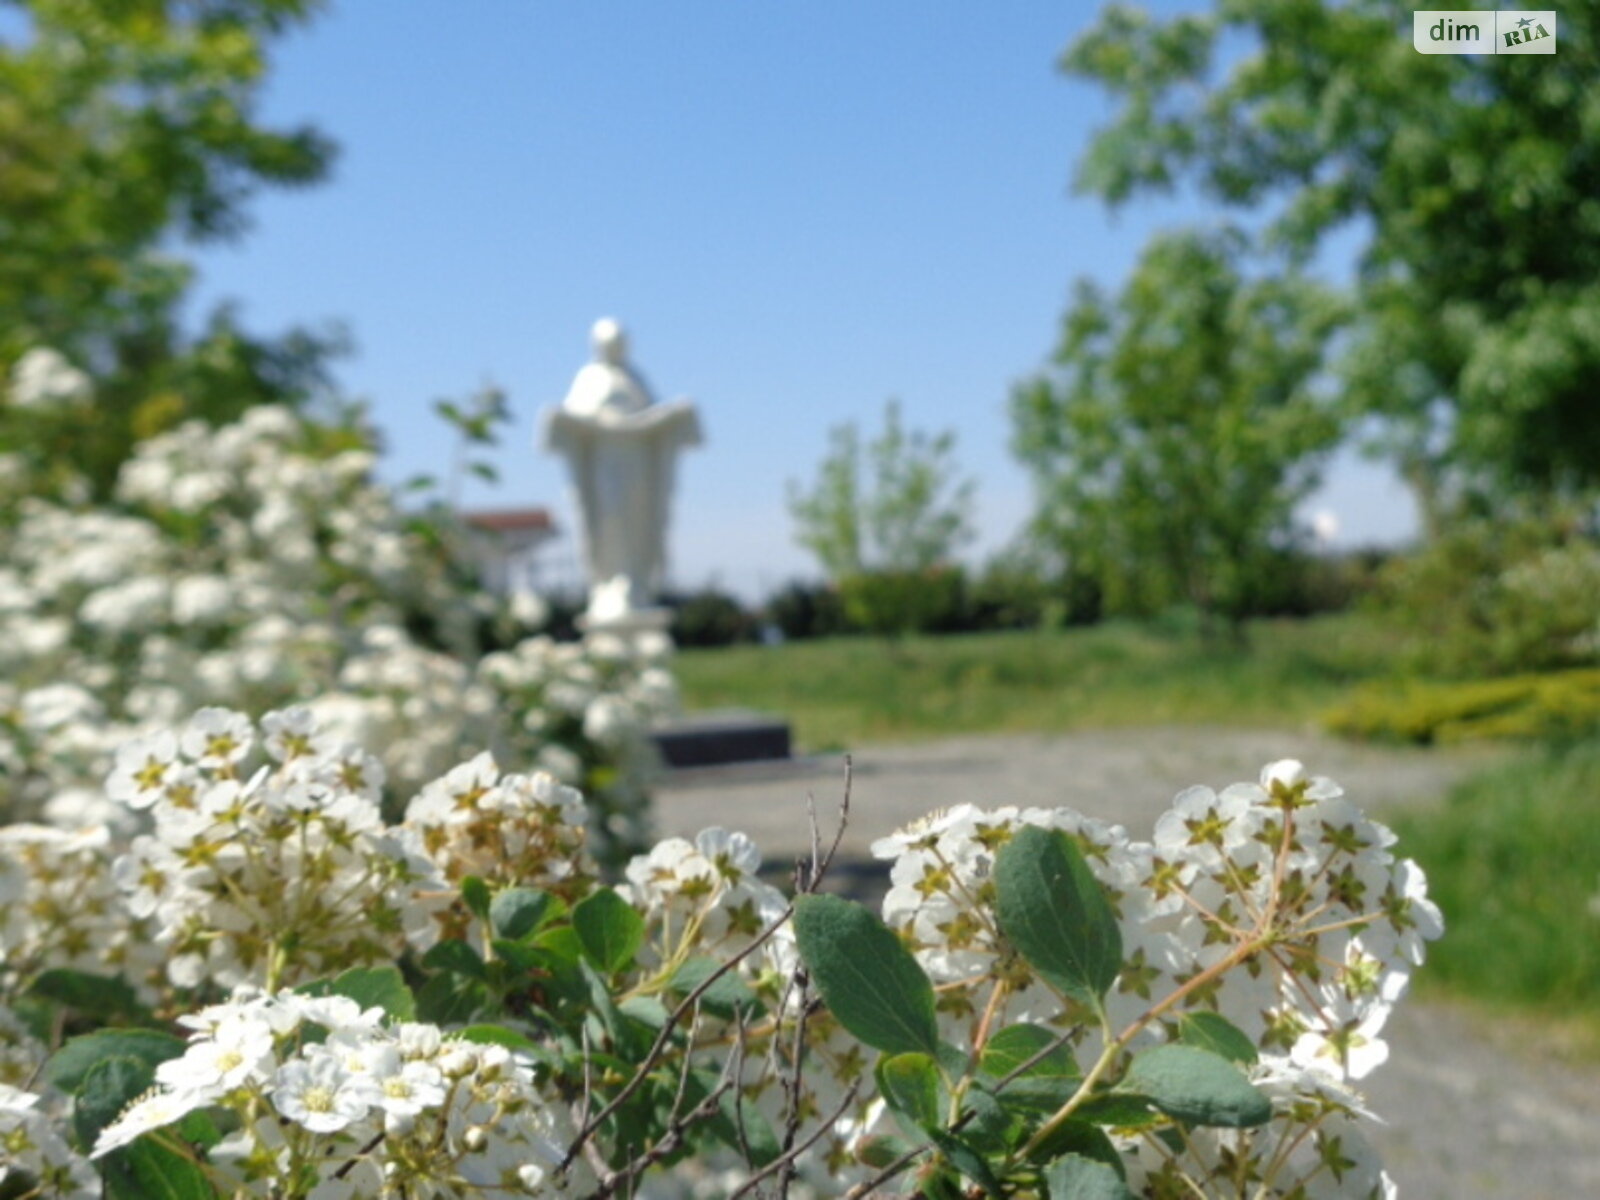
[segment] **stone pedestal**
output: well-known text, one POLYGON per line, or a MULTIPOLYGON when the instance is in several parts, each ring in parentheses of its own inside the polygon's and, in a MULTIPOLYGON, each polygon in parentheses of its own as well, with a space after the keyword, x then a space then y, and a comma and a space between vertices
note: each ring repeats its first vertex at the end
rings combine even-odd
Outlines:
POLYGON ((662 724, 651 733, 665 763, 672 768, 704 767, 749 762, 787 760, 791 755, 791 735, 788 723, 778 716, 745 710, 726 710, 699 714, 662 724))
POLYGON ((640 609, 628 609, 595 615, 592 610, 579 615, 574 622, 579 631, 585 634, 612 634, 625 637, 645 633, 667 633, 672 621, 672 611, 664 607, 651 607, 640 609))

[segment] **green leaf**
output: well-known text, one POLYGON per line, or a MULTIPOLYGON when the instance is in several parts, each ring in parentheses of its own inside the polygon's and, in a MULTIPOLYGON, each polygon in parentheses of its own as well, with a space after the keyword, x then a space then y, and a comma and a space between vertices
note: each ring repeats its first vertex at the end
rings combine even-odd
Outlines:
MULTIPOLYGON (((120 1200, 212 1200, 216 1193, 202 1170, 188 1158, 148 1135, 109 1153, 95 1163, 105 1182, 105 1197, 120 1200)), ((86 1071, 74 1094, 73 1131, 84 1153, 90 1152, 101 1131, 113 1122, 132 1101, 149 1089, 154 1081, 154 1063, 124 1054, 100 1058, 86 1071)), ((174 1129, 179 1134, 187 1128, 209 1133, 215 1132, 203 1114, 195 1113, 174 1129)))
POLYGON ((91 1067, 75 1092, 72 1120, 73 1130, 81 1149, 86 1153, 91 1151, 101 1131, 113 1122, 131 1102, 150 1088, 154 1081, 154 1067, 149 1063, 133 1057, 117 1055, 102 1059, 91 1067))
POLYGON ((670 1015, 667 1009, 656 996, 631 996, 621 1001, 617 1006, 620 1013, 646 1027, 656 1034, 667 1025, 670 1015))
POLYGON ((172 1127, 185 1141, 202 1148, 214 1147, 222 1140, 223 1134, 209 1112, 202 1108, 189 1113, 172 1127))
POLYGON ((1245 1033, 1219 1014, 1205 1010, 1185 1013, 1180 1019, 1178 1027, 1178 1040, 1183 1044, 1210 1051, 1232 1062, 1248 1066, 1258 1061, 1257 1047, 1245 1033))
POLYGON ((441 972, 428 980, 416 995, 417 1019, 442 1026, 465 1024, 485 1011, 489 1006, 490 999, 487 987, 481 981, 449 972, 441 972))
POLYGON ((932 1055, 939 1049, 933 990, 929 979, 899 938, 863 905, 828 895, 801 895, 795 903, 794 926, 800 955, 830 1011, 850 1033, 866 1044, 889 1055, 918 1051, 932 1055))
POLYGON ((968 1075, 973 1067, 972 1057, 968 1052, 948 1041, 941 1039, 935 1055, 936 1062, 949 1079, 959 1079, 968 1075))
POLYGON ((1082 1080, 1069 1076, 1040 1076, 1024 1075, 1007 1084, 1003 1091, 997 1093, 1000 1102, 1007 1111, 1030 1123, 1054 1113, 1062 1108, 1078 1091, 1082 1080))
POLYGON ((1029 1126, 1060 1109, 1078 1091, 1081 1081, 1078 1065, 1070 1049, 1060 1042, 1056 1031, 1032 1024, 1018 1024, 1001 1029, 986 1042, 979 1065, 986 1075, 997 1080, 1004 1079, 1042 1052, 1044 1056, 997 1092, 1001 1106, 1029 1126))
POLYGON ((349 998, 359 1003, 363 1010, 377 1007, 396 1020, 409 1021, 415 1018, 415 1001, 400 972, 392 967, 352 968, 329 980, 312 981, 295 989, 297 993, 315 996, 335 995, 349 998))
POLYGON ((915 1182, 918 1189, 918 1200, 968 1200, 968 1193, 963 1184, 961 1173, 952 1166, 947 1156, 939 1158, 923 1167, 916 1177, 915 1182))
POLYGON ((106 1183, 105 1200, 216 1200, 217 1194, 202 1168, 185 1156, 147 1136, 100 1159, 99 1167, 106 1183))
POLYGON ((102 1060, 117 1057, 134 1058, 149 1065, 152 1071, 160 1063, 183 1055, 187 1045, 184 1040, 163 1032, 140 1029, 99 1030, 70 1040, 45 1063, 43 1078, 63 1092, 74 1093, 94 1066, 102 1060))
POLYGON ((858 1160, 865 1165, 880 1170, 885 1168, 898 1161, 913 1150, 913 1144, 903 1138, 889 1134, 879 1134, 864 1138, 857 1144, 855 1153, 858 1160))
POLYGON ((580 968, 587 966, 583 961, 581 943, 571 925, 558 925, 541 931, 533 940, 532 947, 541 953, 539 988, 545 998, 545 1007, 553 1012, 558 1008, 581 1007, 587 1002, 588 986, 580 968))
MULTIPOLYGON (((747 1013, 762 1009, 761 1002, 743 978, 734 971, 728 971, 722 975, 700 995, 698 1003, 704 1011, 724 1020, 734 1020, 741 1008, 747 1013)), ((723 965, 717 959, 705 956, 688 959, 675 973, 668 988, 680 997, 686 996, 723 965)))
POLYGON ((489 919, 491 904, 491 895, 489 885, 480 876, 470 875, 463 878, 460 889, 464 903, 468 910, 480 919, 489 919))
POLYGON ((473 1043, 498 1045, 535 1055, 544 1056, 547 1052, 534 1041, 522 1034, 502 1026, 490 1024, 475 1024, 451 1032, 450 1036, 473 1043))
POLYGON ((1018 1024, 1003 1028, 993 1035, 984 1046, 980 1062, 981 1070, 997 1078, 1004 1078, 1041 1052, 1046 1052, 1043 1057, 1018 1077, 1057 1077, 1077 1079, 1081 1074, 1070 1049, 1059 1041, 1059 1033, 1042 1026, 1027 1024, 1018 1024))
POLYGON ((1239 1067, 1213 1052, 1186 1045, 1168 1044, 1148 1049, 1135 1057, 1117 1090, 1145 1095, 1161 1111, 1178 1120, 1197 1125, 1242 1128, 1262 1125, 1270 1119, 1272 1110, 1269 1098, 1246 1079, 1239 1067))
POLYGON ((1049 1200, 1134 1200, 1134 1196, 1118 1173, 1106 1164, 1077 1154, 1068 1154, 1049 1165, 1045 1173, 1045 1181, 1049 1200))
POLYGON ((436 944, 425 953, 422 959, 422 966, 428 970, 464 976, 468 978, 481 980, 486 978, 486 966, 478 951, 464 941, 457 939, 447 939, 436 944))
POLYGON ((967 1178, 978 1185, 994 1200, 1005 1200, 1005 1194, 983 1155, 972 1146, 961 1135, 945 1130, 929 1130, 929 1138, 947 1159, 954 1166, 967 1178))
POLYGON ((529 888, 512 888, 497 893, 488 907, 488 917, 497 936, 517 942, 532 934, 566 911, 566 906, 559 898, 548 892, 529 888))
POLYGON ((1003 932, 1041 976, 1067 994, 1097 1007, 1121 969, 1122 951, 1120 931, 1107 897, 1071 838, 1062 831, 1030 826, 1019 830, 997 855, 994 870, 997 916, 1003 932))
POLYGON ((532 942, 535 947, 548 951, 558 959, 575 969, 582 957, 582 944, 576 932, 570 925, 561 925, 541 930, 532 942))
POLYGON ((490 947, 496 959, 503 963, 513 971, 526 973, 547 966, 551 960, 550 954, 546 951, 523 943, 501 938, 492 940, 490 947))
POLYGON ((945 1122, 946 1094, 938 1067, 931 1056, 920 1052, 881 1057, 875 1071, 879 1090, 890 1110, 908 1136, 916 1137, 944 1127, 945 1122))
MULTIPOLYGON (((608 982, 587 960, 578 964, 588 991, 588 1006, 592 1029, 621 1055, 635 1060, 643 1057, 657 1036, 647 1025, 622 1010, 615 1000, 608 982)), ((598 1039, 595 1044, 604 1044, 598 1039)))
POLYGON ((1119 1179, 1125 1177, 1126 1169, 1118 1149, 1103 1129, 1086 1121, 1072 1118, 1055 1127, 1032 1154, 1033 1161, 1047 1163, 1066 1155, 1075 1155, 1102 1163, 1113 1169, 1119 1179))
POLYGON ((123 978, 65 969, 51 969, 37 976, 25 993, 67 1007, 85 1015, 105 1021, 143 1012, 132 987, 123 978))
POLYGON ((1160 1122, 1162 1118, 1153 1108, 1150 1098, 1137 1094, 1120 1094, 1116 1092, 1102 1092, 1090 1096, 1075 1110, 1078 1117, 1097 1126, 1125 1128, 1139 1128, 1160 1122))
POLYGON ((1008 1109, 994 1092, 981 1080, 973 1080, 963 1096, 960 1116, 965 1122, 961 1132, 970 1145, 987 1154, 1003 1153, 1013 1145, 1012 1138, 1018 1128, 1017 1114, 1008 1109))
POLYGON ((602 887, 584 899, 572 910, 572 922, 586 958, 605 974, 613 974, 632 964, 644 938, 644 923, 637 911, 612 889, 602 887))

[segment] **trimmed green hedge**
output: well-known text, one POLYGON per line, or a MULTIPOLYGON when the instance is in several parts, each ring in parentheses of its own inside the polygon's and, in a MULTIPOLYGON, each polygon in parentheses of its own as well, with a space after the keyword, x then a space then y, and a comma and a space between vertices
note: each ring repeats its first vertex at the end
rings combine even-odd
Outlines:
POLYGON ((1600 733, 1600 670, 1588 669, 1554 673, 1528 674, 1483 681, 1386 683, 1365 685, 1325 715, 1324 722, 1335 733, 1370 740, 1430 744, 1483 739, 1570 739, 1600 733))

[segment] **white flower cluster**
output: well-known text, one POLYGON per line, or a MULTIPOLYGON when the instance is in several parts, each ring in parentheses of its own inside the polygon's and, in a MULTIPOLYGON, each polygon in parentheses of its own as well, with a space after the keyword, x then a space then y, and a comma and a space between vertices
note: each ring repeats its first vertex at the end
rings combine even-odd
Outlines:
POLYGON ((97 792, 113 750, 128 738, 177 724, 198 707, 217 704, 256 712, 305 701, 347 740, 382 749, 392 796, 404 796, 478 746, 540 766, 591 792, 592 817, 619 812, 603 836, 634 847, 644 843, 644 780, 653 762, 645 727, 674 700, 664 644, 603 639, 567 646, 539 637, 480 661, 477 629, 493 607, 439 551, 409 529, 390 495, 371 481, 372 453, 358 445, 336 451, 287 409, 260 406, 222 429, 193 422, 140 444, 118 476, 115 505, 97 507, 25 494, 0 504, 0 752, 0 815, 77 827, 116 818, 97 792), (431 645, 408 630, 428 626, 431 645))
POLYGON ((1135 1158, 1128 1179, 1137 1194, 1157 1196, 1201 1194, 1208 1197, 1286 1197, 1295 1200, 1396 1200, 1397 1190, 1364 1132, 1363 1124, 1377 1119, 1356 1094, 1320 1070, 1301 1068, 1278 1058, 1268 1058, 1250 1069, 1250 1080, 1272 1100, 1275 1116, 1269 1125, 1252 1131, 1209 1128, 1186 1130, 1182 1155, 1152 1136, 1140 1139, 1134 1148, 1135 1158))
POLYGON ((71 833, 45 826, 15 825, 0 827, 0 994, 50 968, 99 972, 111 971, 143 983, 160 969, 160 951, 152 945, 148 923, 128 910, 114 876, 112 840, 105 828, 71 833))
POLYGON ((6 1083, 0 1083, 0 1194, 22 1196, 44 1200, 92 1200, 102 1194, 102 1183, 90 1163, 72 1150, 58 1131, 58 1121, 40 1107, 40 1096, 6 1083))
POLYGON ((644 733, 652 721, 677 709, 677 686, 666 666, 673 646, 664 635, 646 632, 627 637, 596 632, 580 643, 560 643, 546 637, 527 638, 509 651, 487 654, 479 664, 476 678, 498 696, 497 710, 508 715, 496 729, 494 743, 521 761, 530 761, 569 784, 586 788, 591 800, 591 852, 612 866, 649 841, 649 797, 644 787, 655 765, 655 750, 644 733))
MULTIPOLYGON (((585 849, 587 807, 581 793, 547 773, 502 774, 487 751, 425 786, 407 807, 405 829, 452 889, 468 876, 477 876, 492 888, 523 887, 543 889, 574 903, 595 885, 598 871, 585 849)), ((441 936, 476 941, 475 925, 463 905, 455 904, 434 912, 441 936)))
POLYGON ((565 1106, 542 1095, 528 1062, 501 1045, 482 1045, 447 1036, 435 1025, 394 1021, 345 997, 280 993, 242 994, 181 1020, 193 1031, 186 1053, 157 1066, 157 1086, 102 1131, 93 1150, 95 1158, 205 1108, 228 1111, 234 1131, 209 1151, 209 1162, 230 1196, 280 1196, 284 1180, 296 1180, 297 1194, 332 1200, 360 1197, 561 1196, 590 1179, 580 1162, 568 1176, 555 1174, 572 1134, 565 1106))
POLYGON ((384 765, 322 724, 309 706, 265 714, 258 726, 240 712, 203 708, 182 728, 132 740, 117 750, 106 794, 147 828, 121 848, 105 828, 74 833, 36 824, 0 827, 0 993, 14 990, 48 968, 122 974, 139 986, 281 986, 425 950, 443 936, 468 937, 472 922, 455 897, 462 878, 476 874, 493 887, 541 887, 574 903, 594 887, 598 872, 585 850, 586 807, 582 794, 546 773, 502 774, 487 751, 421 787, 398 826, 384 823, 378 803, 384 780, 384 765))
MULTIPOLYGON (((100 1134, 96 1156, 207 1109, 225 1136, 202 1157, 227 1195, 276 1196, 286 1181, 317 1200, 394 1196, 559 1195, 593 1184, 594 1145, 567 1176, 556 1173, 595 1097, 557 1065, 568 1044, 538 1069, 518 1052, 387 1017, 346 997, 283 990, 357 966, 390 965, 449 936, 476 942, 483 930, 456 895, 469 874, 501 888, 543 887, 577 908, 599 885, 585 848, 585 798, 548 773, 504 774, 485 752, 420 788, 400 825, 385 825, 378 806, 385 768, 302 707, 269 713, 257 723, 230 709, 202 708, 181 728, 132 740, 118 751, 105 790, 146 826, 119 855, 110 835, 21 826, 0 830, 0 997, 16 995, 51 968, 118 973, 139 986, 162 974, 165 1012, 182 1011, 183 988, 232 998, 177 1020, 193 1032, 185 1053, 156 1067, 156 1085, 100 1134)), ((1112 1129, 1135 1194, 1386 1198, 1393 1190, 1360 1130, 1368 1114, 1353 1084, 1383 1060, 1382 1026, 1441 923, 1415 864, 1394 859, 1390 831, 1365 817, 1333 784, 1284 761, 1265 767, 1258 783, 1182 792, 1146 843, 1068 810, 955 808, 875 844, 875 853, 894 860, 884 913, 934 981, 942 1037, 968 1051, 1017 1021, 1074 1031, 1080 1062, 1120 1060, 1176 1036, 1186 1015, 1215 1010, 1247 1034, 1259 1051, 1250 1077, 1272 1100, 1273 1119, 1255 1130, 1175 1130, 1146 1122, 1112 1129), (1124 954, 1104 1020, 1040 980, 998 929, 995 856, 1027 825, 1065 830, 1080 848, 1118 919, 1124 954)), ((824 1011, 802 1004, 786 898, 759 877, 760 853, 746 836, 718 828, 664 841, 628 863, 619 893, 642 917, 643 941, 631 963, 607 968, 617 1013, 655 1029, 696 979, 749 949, 716 1002, 701 1004, 659 1070, 732 1079, 751 1119, 775 1131, 831 1125, 796 1168, 814 1195, 836 1194, 873 1172, 856 1158, 863 1136, 886 1131, 867 1052, 824 1011)), ((64 1143, 65 1097, 26 1093, 45 1050, 0 1007, 0 1188, 14 1171, 42 1196, 94 1195, 91 1171, 64 1143)), ((709 1187, 724 1165, 710 1156, 698 1164, 709 1187)), ((614 1074, 621 1041, 593 1059, 614 1074)), ((498 970, 496 943, 478 947, 498 970)))
POLYGON ((70 1113, 70 1099, 47 1085, 43 1095, 32 1091, 47 1049, 30 1034, 12 1010, 0 1004, 0 1195, 77 1198, 84 1200, 101 1195, 100 1182, 88 1160, 73 1151, 59 1131, 65 1127, 70 1113))
MULTIPOLYGON (((781 892, 757 878, 761 860, 758 848, 745 834, 712 827, 699 833, 693 843, 683 838, 667 838, 629 863, 621 893, 645 914, 655 962, 681 962, 692 954, 711 954, 721 959, 742 952, 751 941, 781 917, 787 904, 781 892)), ((786 929, 769 943, 754 966, 768 965, 781 972, 792 962, 792 935, 786 929)))
POLYGON ((89 376, 71 363, 57 351, 48 347, 35 347, 23 354, 14 365, 7 396, 9 403, 19 409, 47 410, 78 405, 92 396, 93 385, 89 376))
MULTIPOLYGON (((1109 1026, 1118 1032, 1148 1020, 1135 1046, 1168 1036, 1169 1024, 1147 1018, 1155 1005, 1179 997, 1158 1015, 1169 1023, 1188 1010, 1218 1011, 1256 1041, 1279 1115, 1265 1130, 1213 1136, 1229 1171, 1258 1170, 1270 1162, 1281 1185, 1304 1160, 1306 1195, 1366 1196, 1377 1176, 1356 1167, 1374 1161, 1342 1115, 1361 1112, 1350 1085, 1385 1060, 1382 1026, 1442 922, 1417 865, 1392 857, 1393 833, 1364 816, 1329 779, 1306 777, 1299 763, 1285 761, 1264 768, 1259 783, 1187 790, 1157 822, 1152 842, 1135 842, 1118 826, 1107 826, 1069 810, 957 808, 874 844, 875 855, 895 859, 883 917, 906 938, 938 989, 943 1033, 965 1047, 1014 1020, 1082 1028, 1082 1041, 1092 1044, 1100 1024, 1085 1007, 1063 999, 1037 979, 999 933, 991 874, 995 854, 1022 825, 1056 828, 1070 833, 1110 898, 1121 929, 1124 964, 1107 1000, 1109 1026), (1327 1165, 1342 1153, 1354 1166, 1327 1165)), ((1163 1142, 1151 1139, 1143 1153, 1170 1164, 1163 1142)))
POLYGON ((150 814, 154 831, 137 837, 112 868, 131 915, 152 922, 155 940, 168 951, 167 976, 174 985, 191 988, 209 979, 225 987, 254 982, 273 987, 363 963, 392 961, 407 945, 426 946, 434 937, 433 911, 444 901, 446 884, 414 834, 384 826, 377 802, 383 780, 382 766, 365 752, 327 737, 304 707, 266 715, 258 739, 269 763, 250 771, 259 734, 247 717, 210 707, 197 713, 178 737, 169 732, 130 742, 119 751, 107 788, 113 799, 150 814))

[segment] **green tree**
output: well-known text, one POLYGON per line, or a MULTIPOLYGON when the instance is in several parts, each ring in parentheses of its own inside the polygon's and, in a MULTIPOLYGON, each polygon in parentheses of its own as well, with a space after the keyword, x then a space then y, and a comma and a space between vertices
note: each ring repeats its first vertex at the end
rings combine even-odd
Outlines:
POLYGON ((0 303, 0 369, 7 370, 30 347, 50 346, 95 377, 95 417, 0 410, 0 435, 52 461, 71 462, 95 487, 107 487, 131 442, 191 415, 224 421, 255 402, 274 400, 299 405, 328 390, 327 360, 342 344, 338 335, 295 330, 279 338, 252 337, 224 305, 191 333, 178 316, 193 270, 173 254, 174 247, 235 238, 247 227, 246 204, 258 186, 311 184, 326 174, 331 145, 313 129, 265 129, 254 115, 271 40, 307 18, 316 6, 306 0, 13 0, 19 35, 0 44, 0 303))
POLYGON ((1342 363, 1356 411, 1385 417, 1386 439, 1430 519, 1514 488, 1555 496, 1600 484, 1600 428, 1591 405, 1600 388, 1600 74, 1600 8, 1580 5, 1561 10, 1558 53, 1544 57, 1420 55, 1412 47, 1412 6, 1393 0, 1218 0, 1211 12, 1161 19, 1115 4, 1063 56, 1064 70, 1108 88, 1117 107, 1080 162, 1078 186, 1112 202, 1195 184, 1206 197, 1258 214, 1276 245, 1305 260, 1335 236, 1360 237, 1359 314, 1342 363))
POLYGON ((929 605, 939 594, 940 572, 971 537, 972 481, 961 477, 954 461, 954 432, 930 434, 903 426, 898 402, 886 404, 883 431, 863 448, 856 422, 836 427, 830 432, 830 447, 809 490, 790 481, 789 504, 798 542, 816 556, 827 577, 841 589, 849 615, 859 624, 881 632, 900 632, 923 625, 929 605))
POLYGON ((1326 347, 1343 309, 1331 292, 1293 274, 1254 280, 1240 270, 1246 242, 1238 233, 1199 234, 1186 231, 1152 241, 1120 296, 1108 296, 1092 282, 1081 281, 1066 317, 1054 369, 1018 387, 1013 396, 1014 450, 1034 475, 1038 503, 1033 532, 1072 574, 1097 582, 1107 612, 1149 613, 1175 603, 1190 603, 1209 619, 1220 618, 1235 633, 1291 535, 1293 506, 1315 485, 1320 460, 1340 438, 1341 424, 1321 375, 1326 347))
POLYGON ((800 544, 815 555, 829 578, 836 581, 851 574, 880 571, 920 571, 948 562, 972 534, 970 520, 974 483, 960 477, 953 458, 955 435, 951 430, 934 435, 904 427, 897 401, 886 404, 883 433, 867 444, 864 463, 858 427, 853 421, 831 430, 830 448, 809 491, 790 481, 789 504, 800 544))

